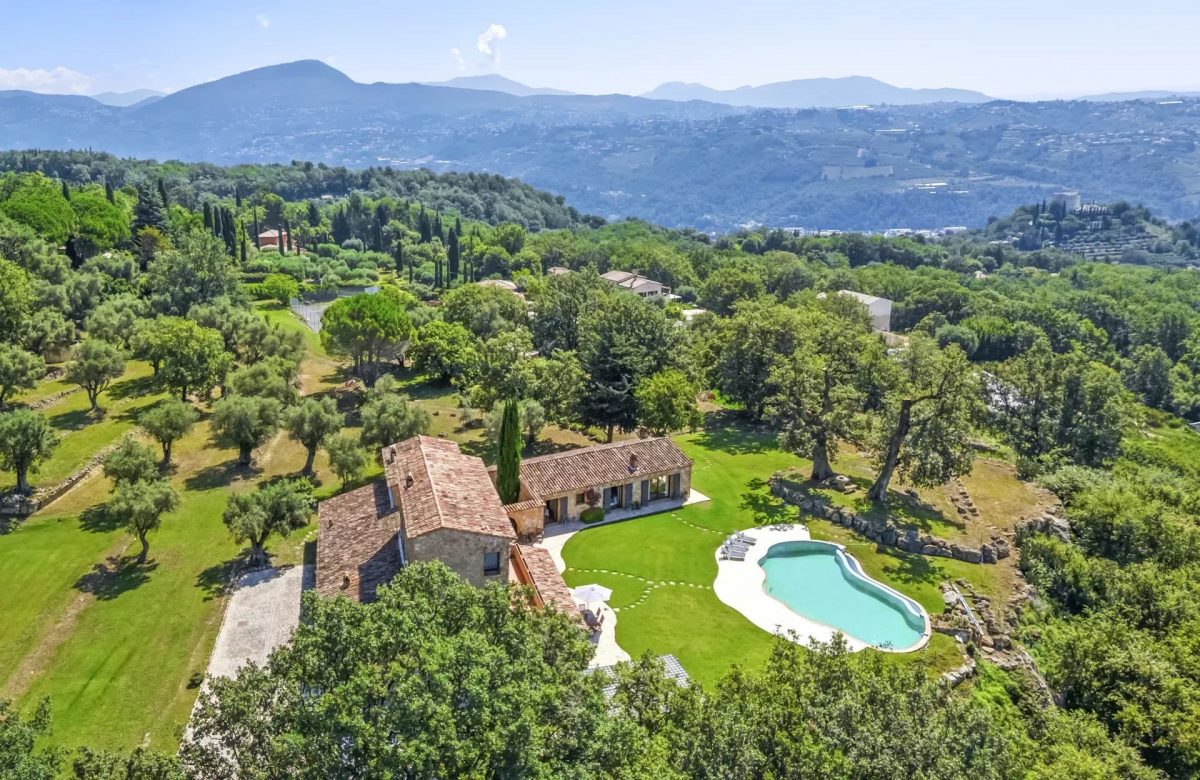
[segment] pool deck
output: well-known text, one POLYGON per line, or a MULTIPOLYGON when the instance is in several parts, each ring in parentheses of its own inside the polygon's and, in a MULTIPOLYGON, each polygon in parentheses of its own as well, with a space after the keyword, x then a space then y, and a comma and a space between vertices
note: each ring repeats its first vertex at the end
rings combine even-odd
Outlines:
MULTIPOLYGON (((759 563, 772 546, 782 542, 811 540, 807 527, 801 524, 779 524, 745 529, 741 532, 756 540, 742 561, 722 560, 719 546, 716 552, 718 571, 713 587, 719 600, 739 612, 755 625, 768 632, 785 636, 795 642, 806 643, 810 640, 829 642, 838 631, 831 627, 801 616, 767 593, 765 587, 766 572, 759 563)), ((856 651, 872 647, 867 643, 842 633, 848 649, 856 651)), ((924 647, 929 637, 928 618, 926 618, 926 631, 920 642, 913 646, 899 650, 877 649, 894 652, 910 652, 924 647)), ((883 589, 895 593, 891 588, 871 580, 883 589)))

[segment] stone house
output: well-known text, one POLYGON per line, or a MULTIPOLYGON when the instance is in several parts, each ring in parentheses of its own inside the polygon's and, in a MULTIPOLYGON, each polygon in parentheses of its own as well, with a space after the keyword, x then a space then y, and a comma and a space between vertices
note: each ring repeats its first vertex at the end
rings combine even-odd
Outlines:
POLYGON ((411 561, 440 560, 470 583, 481 586, 489 582, 507 582, 510 570, 510 548, 517 537, 481 459, 463 454, 455 442, 420 435, 383 449, 385 479, 322 502, 318 508, 318 528, 316 589, 324 596, 344 594, 359 601, 373 600, 376 588, 391 579, 400 567, 411 561))
MULTIPOLYGON (((544 523, 577 520, 582 512, 590 507, 599 506, 608 511, 617 510, 654 512, 659 502, 686 501, 690 493, 692 462, 670 438, 660 437, 616 442, 522 460, 520 474, 521 490, 519 502, 505 507, 522 537, 533 536, 541 532, 544 523)), ((489 470, 495 479, 495 467, 489 470)))

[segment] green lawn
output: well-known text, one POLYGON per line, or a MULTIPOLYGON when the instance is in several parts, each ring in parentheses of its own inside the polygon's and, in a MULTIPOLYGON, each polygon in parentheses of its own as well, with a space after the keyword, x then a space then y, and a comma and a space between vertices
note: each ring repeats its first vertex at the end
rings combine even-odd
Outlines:
MULTIPOLYGON (((150 560, 144 567, 131 566, 131 555, 138 545, 120 528, 107 524, 98 510, 110 492, 108 480, 99 472, 0 539, 0 615, 0 697, 15 697, 26 708, 48 695, 54 708, 53 742, 128 749, 144 742, 159 749, 174 750, 197 693, 187 683, 193 672, 204 671, 219 627, 230 568, 242 552, 231 540, 220 519, 230 492, 252 489, 261 478, 297 472, 303 463, 304 450, 281 434, 255 452, 255 471, 243 472, 233 467, 237 452, 212 439, 205 419, 176 447, 171 481, 181 495, 180 508, 164 517, 161 529, 150 535, 150 560)), ((108 414, 98 420, 78 413, 88 405, 83 393, 73 394, 43 411, 63 434, 63 443, 34 484, 46 483, 56 474, 68 474, 99 449, 134 427, 134 414, 162 397, 149 391, 145 364, 131 364, 131 373, 100 399, 108 414)), ((276 564, 300 563, 316 523, 268 546, 276 564)), ((334 364, 311 338, 304 368, 316 374, 334 372, 334 364)), ((339 487, 322 452, 318 458, 319 496, 329 495, 339 487)), ((291 328, 307 329, 285 310, 267 315, 291 328)))
MULTIPOLYGON (((128 365, 124 375, 99 396, 100 415, 92 413, 86 394, 82 391, 65 396, 38 413, 46 417, 61 440, 51 456, 29 478, 34 487, 55 485, 82 467, 95 452, 112 443, 136 425, 136 418, 145 409, 163 397, 151 385, 149 364, 133 360, 128 365)), ((15 474, 0 471, 0 491, 15 485, 15 474)))
MULTIPOLYGON (((703 432, 679 436, 676 440, 694 462, 693 487, 711 498, 709 502, 626 522, 586 529, 569 539, 563 553, 568 566, 564 576, 571 587, 596 581, 614 590, 611 605, 618 609, 617 639, 621 646, 636 657, 645 651, 674 654, 693 677, 706 683, 715 681, 734 664, 753 668, 763 663, 775 639, 718 600, 711 586, 716 574, 715 551, 727 533, 747 527, 797 519, 798 511, 772 496, 765 481, 777 470, 799 465, 799 458, 779 450, 768 433, 719 424, 703 432)), ((938 585, 942 580, 964 577, 985 593, 996 591, 999 568, 905 554, 897 551, 877 552, 875 545, 841 528, 806 518, 814 537, 835 539, 848 544, 870 575, 913 597, 935 614, 943 609, 938 585)), ((933 672, 957 667, 963 660, 953 640, 936 633, 928 646, 919 653, 887 656, 896 663, 926 663, 933 672)))

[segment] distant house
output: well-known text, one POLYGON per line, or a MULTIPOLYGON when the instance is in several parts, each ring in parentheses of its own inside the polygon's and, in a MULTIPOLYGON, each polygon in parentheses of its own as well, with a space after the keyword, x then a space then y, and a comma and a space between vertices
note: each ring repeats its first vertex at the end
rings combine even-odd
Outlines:
POLYGON ((499 279, 485 279, 476 284, 486 287, 492 287, 506 290, 510 292, 517 293, 518 289, 517 285, 513 282, 509 280, 499 279))
POLYGON ((853 298, 863 304, 868 311, 873 329, 885 333, 890 332, 890 320, 893 304, 892 300, 848 290, 839 290, 837 294, 853 298))
POLYGON ((560 266, 552 266, 547 269, 547 274, 553 276, 566 274, 570 273, 570 269, 560 266))
POLYGON ((672 288, 635 272, 613 270, 601 275, 602 278, 618 287, 631 291, 644 298, 658 296, 669 296, 672 288))
POLYGON ((268 229, 258 234, 257 239, 257 246, 260 248, 273 247, 278 248, 281 244, 286 247, 288 243, 288 232, 272 229, 268 229))

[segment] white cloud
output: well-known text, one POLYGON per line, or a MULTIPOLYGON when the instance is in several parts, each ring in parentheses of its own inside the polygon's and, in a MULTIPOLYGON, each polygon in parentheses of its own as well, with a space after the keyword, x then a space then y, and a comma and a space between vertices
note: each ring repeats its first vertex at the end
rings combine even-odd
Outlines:
POLYGON ((260 13, 255 16, 255 19, 261 28, 265 29, 269 28, 270 24, 270 18, 264 13, 260 13))
POLYGON ((6 69, 0 68, 0 89, 16 89, 36 92, 80 94, 86 93, 91 87, 92 79, 89 75, 60 66, 52 69, 30 69, 26 68, 6 69))
POLYGON ((492 24, 477 38, 477 48, 480 53, 490 57, 493 66, 498 65, 500 61, 500 54, 498 43, 506 38, 508 34, 506 28, 499 24, 492 24))
POLYGON ((456 71, 462 72, 466 69, 466 64, 460 50, 457 48, 451 48, 449 51, 451 55, 454 59, 456 64, 456 71))

